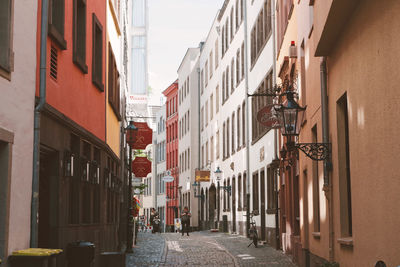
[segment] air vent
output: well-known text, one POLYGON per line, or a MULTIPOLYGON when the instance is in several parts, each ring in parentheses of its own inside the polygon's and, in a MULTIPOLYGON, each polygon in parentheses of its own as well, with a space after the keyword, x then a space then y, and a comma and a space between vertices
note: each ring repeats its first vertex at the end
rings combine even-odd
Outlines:
POLYGON ((50 70, 50 76, 55 80, 57 80, 57 70, 58 64, 57 59, 58 53, 57 49, 53 46, 51 46, 51 53, 50 70))

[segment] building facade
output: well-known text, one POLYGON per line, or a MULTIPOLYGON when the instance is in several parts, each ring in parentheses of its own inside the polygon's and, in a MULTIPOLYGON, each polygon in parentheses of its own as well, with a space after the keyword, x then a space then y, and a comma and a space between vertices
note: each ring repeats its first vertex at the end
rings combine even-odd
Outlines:
POLYGON ((155 171, 153 174, 153 179, 156 184, 156 200, 155 207, 159 214, 161 222, 161 228, 165 233, 166 211, 166 189, 167 183, 163 181, 163 177, 166 176, 166 107, 167 106, 163 105, 156 115, 157 127, 155 142, 155 153, 154 157, 156 166, 155 171))
POLYGON ((167 203, 166 208, 166 225, 167 231, 173 230, 174 224, 174 219, 179 217, 179 207, 178 192, 179 180, 178 157, 178 122, 179 118, 178 111, 178 79, 162 92, 166 98, 166 168, 170 175, 174 177, 174 181, 167 184, 166 189, 166 199, 167 203))
POLYGON ((111 40, 121 40, 117 29, 122 25, 120 18, 120 1, 110 1, 103 3, 92 1, 68 0, 57 6, 50 0, 49 13, 49 31, 47 41, 46 103, 41 113, 40 142, 39 205, 38 246, 43 247, 65 248, 68 243, 79 240, 88 240, 96 245, 95 267, 99 264, 98 258, 100 251, 112 251, 120 248, 119 229, 122 196, 126 182, 121 168, 120 149, 120 121, 122 112, 120 94, 121 76, 123 61, 122 44, 111 40), (113 19, 107 23, 107 16, 113 19))
POLYGON ((34 129, 33 117, 35 104, 36 63, 36 33, 38 1, 25 2, 8 0, 0 2, 0 88, 1 92, 0 103, 2 109, 0 117, 0 227, 0 258, 7 267, 7 258, 13 251, 29 247, 31 238, 30 223, 32 187, 32 173, 34 129))
POLYGON ((195 197, 197 188, 194 188, 193 184, 195 181, 195 170, 199 168, 199 119, 199 92, 198 88, 199 80, 199 58, 200 48, 189 48, 186 53, 178 69, 178 77, 179 85, 178 98, 179 120, 178 132, 179 144, 178 154, 179 158, 179 202, 180 212, 186 205, 192 214, 190 223, 192 227, 198 228, 199 224, 199 215, 198 203, 199 199, 195 197))

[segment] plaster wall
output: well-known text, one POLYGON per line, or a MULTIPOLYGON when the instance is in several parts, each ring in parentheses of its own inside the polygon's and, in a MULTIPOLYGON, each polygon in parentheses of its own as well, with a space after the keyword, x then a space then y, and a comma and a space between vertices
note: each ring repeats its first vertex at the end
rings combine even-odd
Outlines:
POLYGON ((9 206, 8 229, 8 248, 6 253, 10 254, 15 250, 28 248, 30 239, 30 219, 32 186, 33 136, 33 122, 36 76, 36 33, 37 11, 38 5, 37 1, 13 1, 14 5, 13 14, 13 30, 12 34, 13 44, 12 49, 14 53, 14 70, 11 74, 11 81, 0 76, 0 89, 1 93, 0 102, 1 109, 0 120, 0 128, 5 130, 14 134, 14 139, 12 147, 11 168, 10 202, 9 206))
MULTIPOLYGON (((384 5, 376 1, 367 0, 359 4, 348 22, 328 59, 329 118, 333 147, 333 163, 334 169, 332 175, 334 191, 334 199, 338 204, 338 162, 336 114, 336 102, 346 91, 348 102, 350 157, 353 229, 353 246, 352 250, 335 243, 335 258, 340 261, 341 266, 361 266, 374 265, 378 259, 383 260, 389 266, 396 266, 400 264, 400 255, 397 250, 400 239, 396 233, 400 222, 400 210, 398 209, 400 184, 397 179, 398 175, 396 167, 400 146, 397 142, 393 142, 393 136, 397 135, 399 127, 391 122, 398 120, 398 108, 400 101, 397 88, 398 84, 398 76, 395 70, 398 64, 398 45, 400 37, 394 33, 400 28, 400 22, 397 18, 400 11, 400 3, 394 0, 386 1, 384 5)), ((339 205, 335 205, 335 240, 340 236, 339 205)))
MULTIPOLYGON (((190 202, 191 206, 189 208, 192 215, 191 220, 191 226, 198 227, 198 206, 197 199, 195 196, 194 189, 192 185, 195 180, 195 169, 198 168, 199 151, 198 146, 198 121, 199 123, 198 100, 199 88, 198 86, 199 76, 198 72, 200 48, 189 48, 181 63, 181 64, 178 70, 178 88, 179 116, 180 128, 178 125, 179 144, 178 149, 178 168, 180 172, 179 187, 182 195, 190 192, 190 202), (180 155, 184 155, 185 151, 189 151, 189 163, 185 171, 182 165, 184 160, 180 161, 180 155), (188 93, 184 94, 184 84, 186 83, 188 87, 188 93), (189 115, 189 117, 186 115, 187 121, 183 124, 185 114, 189 115), (179 95, 182 95, 181 100, 179 103, 179 95), (182 133, 180 134, 179 132, 182 127, 182 133), (187 129, 184 131, 185 124, 187 129)), ((183 200, 180 200, 181 206, 183 200)))

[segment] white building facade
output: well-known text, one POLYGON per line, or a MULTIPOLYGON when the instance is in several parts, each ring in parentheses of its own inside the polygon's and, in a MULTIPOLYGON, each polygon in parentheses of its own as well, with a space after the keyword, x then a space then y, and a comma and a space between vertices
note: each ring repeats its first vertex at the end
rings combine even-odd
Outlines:
POLYGON ((179 115, 178 134, 179 142, 178 146, 179 180, 179 196, 180 210, 187 206, 191 212, 191 226, 195 228, 199 227, 198 204, 195 191, 199 189, 194 185, 195 169, 199 167, 199 117, 199 104, 200 100, 199 95, 199 62, 200 48, 189 48, 184 57, 178 70, 178 91, 179 115))

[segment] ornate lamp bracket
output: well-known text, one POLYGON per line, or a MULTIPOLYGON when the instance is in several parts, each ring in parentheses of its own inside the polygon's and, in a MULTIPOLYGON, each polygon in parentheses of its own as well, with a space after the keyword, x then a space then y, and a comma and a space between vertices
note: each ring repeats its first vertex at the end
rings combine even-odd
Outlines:
POLYGON ((321 161, 329 158, 331 151, 331 144, 329 143, 297 143, 299 144, 295 144, 295 147, 299 149, 308 157, 312 159, 317 161, 321 161))

